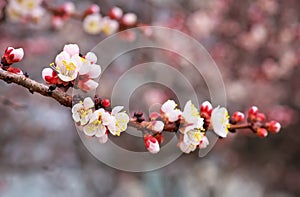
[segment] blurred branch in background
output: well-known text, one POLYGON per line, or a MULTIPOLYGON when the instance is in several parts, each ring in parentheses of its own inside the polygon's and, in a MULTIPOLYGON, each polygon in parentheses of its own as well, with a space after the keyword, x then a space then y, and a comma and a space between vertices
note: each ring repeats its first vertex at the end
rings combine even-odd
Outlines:
POLYGON ((0 103, 5 106, 8 106, 16 110, 24 109, 28 107, 24 104, 19 103, 15 102, 10 98, 4 97, 6 96, 1 95, 0 98, 0 103))

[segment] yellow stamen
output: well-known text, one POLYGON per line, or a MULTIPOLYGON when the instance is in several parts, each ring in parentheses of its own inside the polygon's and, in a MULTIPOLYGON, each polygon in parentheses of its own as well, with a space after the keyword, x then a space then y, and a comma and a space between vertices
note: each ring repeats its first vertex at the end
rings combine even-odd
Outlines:
POLYGON ((67 63, 64 59, 62 62, 66 68, 66 70, 71 71, 73 71, 78 67, 72 62, 67 63))

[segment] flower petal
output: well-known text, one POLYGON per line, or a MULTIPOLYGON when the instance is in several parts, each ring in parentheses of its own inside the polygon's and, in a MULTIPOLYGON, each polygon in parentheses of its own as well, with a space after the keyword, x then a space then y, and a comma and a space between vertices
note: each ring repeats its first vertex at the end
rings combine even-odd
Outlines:
POLYGON ((89 77, 94 79, 98 77, 99 77, 99 76, 101 73, 101 69, 100 65, 94 64, 90 66, 92 67, 91 68, 88 73, 89 77))
POLYGON ((162 112, 167 113, 173 110, 177 105, 175 102, 176 101, 170 100, 166 101, 161 107, 161 111, 164 111, 162 112))
POLYGON ((91 52, 88 52, 85 57, 85 59, 89 61, 91 64, 95 64, 97 61, 97 55, 96 57, 95 53, 91 52))
POLYGON ((77 44, 67 44, 69 45, 65 45, 63 49, 63 51, 67 53, 71 56, 75 55, 79 55, 79 48, 77 44))
POLYGON ((83 102, 83 106, 86 108, 93 108, 94 107, 94 103, 92 99, 90 97, 86 97, 88 98, 85 98, 83 102))
POLYGON ((174 110, 171 112, 170 113, 168 117, 169 119, 169 121, 174 122, 178 120, 180 115, 183 113, 179 110, 177 109, 175 110, 174 110))
POLYGON ((106 143, 108 140, 108 135, 106 134, 98 138, 99 142, 102 144, 106 143))
POLYGON ((124 107, 125 106, 117 106, 113 108, 111 113, 113 116, 120 112, 124 107))

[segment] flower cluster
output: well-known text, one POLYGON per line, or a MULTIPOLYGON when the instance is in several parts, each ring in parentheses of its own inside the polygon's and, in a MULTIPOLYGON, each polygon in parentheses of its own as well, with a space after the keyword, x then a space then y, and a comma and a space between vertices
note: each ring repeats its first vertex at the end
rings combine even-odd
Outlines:
POLYGON ((183 153, 189 153, 197 149, 197 147, 201 149, 206 148, 209 144, 208 138, 206 136, 206 132, 210 122, 213 129, 216 134, 221 137, 226 137, 228 132, 229 126, 229 116, 227 110, 224 108, 216 107, 214 110, 211 105, 208 101, 204 102, 200 107, 200 112, 191 101, 188 101, 185 106, 183 111, 177 108, 177 104, 172 100, 167 100, 161 107, 160 114, 155 112, 150 114, 150 122, 147 122, 147 128, 149 128, 156 133, 152 135, 147 134, 144 136, 145 146, 149 152, 153 153, 157 153, 160 149, 158 145, 162 143, 163 136, 161 132, 163 131, 166 125, 178 125, 179 129, 180 135, 178 146, 183 153))
POLYGON ((281 124, 278 122, 274 120, 266 121, 266 115, 263 113, 259 112, 258 107, 254 106, 252 106, 248 111, 248 121, 251 125, 252 130, 260 137, 263 138, 267 136, 268 134, 268 132, 273 133, 277 133, 279 132, 281 128, 281 124))
POLYGON ((6 14, 11 21, 14 22, 27 22, 29 21, 34 22, 38 22, 39 19, 44 15, 45 11, 42 7, 41 4, 42 4, 42 0, 9 0, 6 9, 6 14))
POLYGON ((61 85, 67 87, 75 86, 86 92, 93 90, 97 88, 98 84, 94 79, 98 78, 101 73, 101 67, 96 64, 97 60, 97 56, 93 52, 89 52, 84 56, 80 55, 78 45, 74 44, 69 44, 64 46, 63 51, 56 56, 54 63, 50 64, 51 68, 47 68, 43 69, 42 74, 43 79, 49 84, 61 85))
MULTIPOLYGON (((144 141, 146 149, 151 153, 158 153, 164 138, 163 131, 179 132, 179 139, 178 146, 181 151, 185 153, 189 153, 194 151, 198 148, 203 149, 209 145, 209 140, 206 136, 206 132, 212 129, 214 133, 221 138, 226 138, 229 132, 235 132, 239 129, 251 129, 254 133, 260 137, 265 137, 270 133, 278 133, 281 128, 280 123, 274 120, 267 121, 265 114, 260 112, 256 106, 253 106, 248 110, 247 119, 244 113, 238 111, 233 113, 231 118, 226 108, 218 106, 213 108, 210 102, 206 101, 201 104, 199 110, 190 100, 186 103, 183 110, 179 109, 175 101, 169 100, 162 104, 159 112, 154 112, 149 115, 149 121, 146 122, 142 112, 135 112, 132 119, 122 110, 124 106, 117 106, 110 110, 110 101, 107 99, 102 99, 97 96, 93 99, 88 97, 83 100, 79 97, 74 96, 72 101, 76 103, 72 109, 72 115, 73 119, 82 130, 86 136, 98 138, 99 142, 104 143, 108 140, 108 134, 119 136, 122 132, 126 130, 129 122, 135 127, 144 131, 144 141)), ((51 68, 45 68, 42 72, 43 79, 49 84, 61 85, 64 87, 76 86, 84 91, 88 91, 97 87, 98 83, 93 80, 101 74, 101 67, 96 64, 97 58, 94 53, 89 52, 85 55, 79 54, 79 47, 75 44, 69 44, 64 46, 63 51, 56 56, 55 62, 50 65, 51 68)), ((18 74, 23 74, 20 69, 11 67, 11 64, 21 61, 25 53, 22 48, 16 49, 12 47, 8 47, 2 57, 0 66, 4 70, 18 74)))
POLYGON ((51 23, 51 24, 54 29, 61 29, 63 26, 66 20, 70 18, 76 11, 76 10, 75 6, 73 2, 64 2, 60 7, 56 8, 55 13, 54 11, 52 16, 51 23))
POLYGON ((206 132, 212 129, 214 133, 221 138, 226 138, 229 132, 234 132, 238 129, 250 129, 260 137, 265 137, 269 133, 278 133, 281 127, 280 123, 273 120, 266 122, 266 115, 258 112, 258 108, 253 105, 248 112, 247 122, 245 122, 245 117, 244 113, 238 111, 233 113, 231 118, 226 108, 218 106, 213 108, 210 102, 206 101, 200 105, 200 110, 198 110, 192 102, 188 101, 185 105, 183 111, 177 108, 177 104, 172 100, 167 100, 161 107, 160 113, 154 112, 150 114, 150 122, 145 121, 141 113, 135 113, 133 121, 139 122, 154 133, 146 133, 144 136, 145 148, 151 153, 158 153, 160 149, 160 145, 163 141, 163 130, 175 132, 179 131, 179 139, 178 146, 182 152, 187 153, 194 152, 197 148, 202 149, 206 148, 209 144, 209 140, 206 136, 206 132))
POLYGON ((110 35, 116 32, 120 29, 122 29, 132 27, 137 24, 137 16, 133 13, 129 13, 123 14, 123 10, 122 9, 118 7, 114 7, 109 11, 109 15, 107 16, 102 16, 100 13, 100 8, 96 5, 91 5, 85 12, 83 23, 83 27, 84 31, 90 34, 96 34, 103 33, 106 35, 110 35))
POLYGON ((86 136, 93 137, 93 136, 97 137, 100 143, 105 143, 108 139, 108 134, 116 136, 120 136, 121 132, 125 131, 127 129, 127 125, 129 121, 129 117, 126 113, 122 111, 123 106, 117 106, 113 108, 111 112, 107 111, 103 108, 98 108, 100 109, 95 110, 95 104, 93 100, 89 97, 88 97, 76 104, 72 108, 72 116, 74 121, 79 125, 86 136))

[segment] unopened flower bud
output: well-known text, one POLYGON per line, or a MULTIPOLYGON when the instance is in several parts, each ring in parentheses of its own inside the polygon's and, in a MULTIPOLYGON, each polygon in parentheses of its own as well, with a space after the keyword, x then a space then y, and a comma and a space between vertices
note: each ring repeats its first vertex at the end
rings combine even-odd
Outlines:
POLYGON ((272 133, 277 133, 279 132, 281 128, 281 124, 279 122, 272 120, 274 121, 269 121, 271 122, 266 123, 268 131, 272 133))
POLYGON ((110 103, 109 99, 105 99, 101 100, 101 105, 105 108, 106 108, 110 107, 110 103))
POLYGON ((93 4, 86 9, 84 14, 85 16, 90 15, 97 13, 101 12, 100 11, 100 7, 96 4, 93 4))
POLYGON ((8 47, 5 51, 5 52, 2 58, 2 64, 7 64, 9 65, 14 63, 19 62, 21 61, 24 55, 24 51, 23 48, 14 49, 13 47, 8 47))
POLYGON ((243 121, 245 117, 244 113, 237 111, 238 112, 234 112, 232 116, 232 120, 235 122, 239 122, 243 121))
POLYGON ((258 128, 257 131, 257 135, 262 138, 264 138, 268 135, 268 131, 264 128, 258 128))
POLYGON ((249 109, 248 114, 251 115, 255 115, 256 116, 258 112, 258 107, 254 106, 253 106, 249 109))
POLYGON ((159 143, 157 139, 151 135, 147 136, 144 136, 144 141, 146 149, 151 153, 154 154, 158 153, 160 150, 160 148, 159 143))
POLYGON ((50 68, 44 68, 42 72, 42 77, 44 81, 50 84, 56 84, 57 80, 57 73, 53 70, 50 68))
POLYGON ((75 12, 75 6, 73 2, 64 2, 66 3, 62 4, 61 8, 65 13, 65 14, 69 15, 75 12))
POLYGON ((212 112, 213 108, 210 102, 208 101, 206 101, 202 103, 200 107, 200 111, 201 117, 208 118, 210 117, 212 112), (209 116, 207 117, 204 116, 209 116))
POLYGON ((266 117, 265 114, 261 113, 257 113, 256 118, 257 121, 261 122, 265 121, 266 117))
POLYGON ((6 70, 9 72, 16 74, 22 75, 23 73, 21 69, 13 67, 10 67, 6 70))
POLYGON ((123 10, 121 8, 117 7, 113 7, 109 12, 109 16, 112 20, 113 19, 119 20, 123 15, 123 10))
POLYGON ((51 22, 52 28, 58 30, 56 29, 61 29, 63 27, 64 23, 63 19, 61 17, 57 16, 53 16, 51 20, 51 22))
POLYGON ((252 106, 248 111, 248 118, 250 121, 254 121, 256 118, 256 116, 258 112, 258 108, 256 106, 252 106))
POLYGON ((131 26, 135 25, 137 21, 137 17, 136 14, 132 13, 127 13, 123 16, 122 20, 122 24, 126 26, 131 26))

